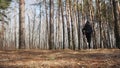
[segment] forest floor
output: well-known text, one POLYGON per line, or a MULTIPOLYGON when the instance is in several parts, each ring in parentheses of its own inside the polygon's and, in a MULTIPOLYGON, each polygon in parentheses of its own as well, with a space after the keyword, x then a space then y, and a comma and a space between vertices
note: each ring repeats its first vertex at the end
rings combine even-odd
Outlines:
POLYGON ((0 51, 0 68, 120 68, 120 50, 118 49, 96 49, 88 50, 90 49, 82 50, 75 51, 67 49, 66 49, 64 50, 10 50, 0 51))

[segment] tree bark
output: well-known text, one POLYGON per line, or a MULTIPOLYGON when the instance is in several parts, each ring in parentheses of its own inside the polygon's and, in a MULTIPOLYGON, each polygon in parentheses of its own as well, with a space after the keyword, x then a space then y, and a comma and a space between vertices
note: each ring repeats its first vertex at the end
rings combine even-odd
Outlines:
POLYGON ((52 25, 54 25, 53 21, 54 17, 53 16, 53 12, 54 10, 53 11, 54 7, 53 3, 54 5, 53 0, 50 0, 50 14, 49 12, 50 16, 50 21, 49 23, 50 25, 49 24, 50 28, 49 41, 49 48, 50 50, 53 49, 54 43, 54 26, 52 25))
POLYGON ((62 40, 63 44, 63 50, 65 47, 65 30, 64 26, 65 28, 64 24, 65 25, 64 21, 63 10, 63 6, 61 5, 63 5, 61 0, 59 0, 60 2, 60 6, 62 17, 62 23, 63 33, 62 31, 63 35, 63 42, 62 40))
POLYGON ((19 5, 19 49, 25 49, 25 1, 24 0, 20 0, 19 5))
POLYGON ((112 0, 113 6, 114 19, 114 28, 115 38, 116 42, 115 40, 116 44, 116 45, 119 49, 120 47, 120 35, 119 32, 120 34, 119 30, 119 26, 118 22, 119 24, 117 17, 118 17, 117 12, 117 4, 116 6, 117 0, 112 0))

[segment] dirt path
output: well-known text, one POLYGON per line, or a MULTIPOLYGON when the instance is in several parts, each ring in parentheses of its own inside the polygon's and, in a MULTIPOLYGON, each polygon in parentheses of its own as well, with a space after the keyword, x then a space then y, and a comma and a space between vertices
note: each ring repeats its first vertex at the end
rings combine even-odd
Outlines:
POLYGON ((82 50, 78 51, 66 50, 14 50, 0 51, 0 68, 120 68, 120 50, 118 49, 98 49, 94 50, 82 50))

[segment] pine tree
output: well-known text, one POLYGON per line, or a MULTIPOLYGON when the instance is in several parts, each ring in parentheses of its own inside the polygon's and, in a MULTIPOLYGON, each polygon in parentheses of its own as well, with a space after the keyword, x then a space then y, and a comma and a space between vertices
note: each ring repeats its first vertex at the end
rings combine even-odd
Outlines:
POLYGON ((25 1, 24 0, 20 0, 19 5, 19 49, 24 49, 25 47, 25 1))

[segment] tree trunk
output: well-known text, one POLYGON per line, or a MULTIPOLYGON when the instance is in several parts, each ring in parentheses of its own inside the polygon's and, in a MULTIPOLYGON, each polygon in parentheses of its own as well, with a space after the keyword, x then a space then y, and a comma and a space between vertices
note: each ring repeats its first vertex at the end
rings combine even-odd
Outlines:
POLYGON ((38 27, 39 33, 38 31, 39 35, 39 42, 38 45, 39 43, 38 48, 42 47, 41 46, 40 41, 41 41, 40 37, 41 39, 40 33, 41 35, 41 2, 40 5, 40 15, 39 13, 40 19, 38 27))
POLYGON ((49 48, 50 50, 53 49, 54 43, 54 28, 53 23, 54 25, 53 21, 54 17, 53 16, 54 7, 53 3, 54 5, 53 0, 50 0, 50 14, 49 12, 50 16, 50 23, 49 21, 50 26, 49 24, 50 28, 48 29, 50 29, 49 40, 49 48))
POLYGON ((65 30, 64 26, 65 28, 64 24, 65 25, 64 21, 63 10, 64 12, 62 5, 63 7, 63 5, 61 0, 59 0, 60 2, 60 6, 62 17, 62 23, 63 33, 62 31, 63 35, 63 42, 62 40, 63 44, 63 50, 65 47, 65 30))
POLYGON ((46 49, 48 49, 48 43, 49 45, 48 41, 48 37, 49 33, 48 28, 48 22, 49 24, 48 19, 48 15, 47 11, 48 11, 47 7, 47 3, 46 0, 45 1, 45 7, 46 19, 46 43, 47 41, 46 46, 47 46, 46 49))
MULTIPOLYGON (((17 26, 16 23, 16 19, 15 17, 14 26, 14 41, 15 43, 14 44, 16 49, 17 45, 17 39, 16 30, 17 26)), ((16 11, 16 10, 15 9, 15 11, 16 11)))
POLYGON ((114 19, 114 31, 115 35, 116 45, 119 49, 120 47, 120 35, 119 32, 120 34, 119 30, 119 26, 118 22, 119 24, 117 17, 118 17, 117 12, 117 0, 112 0, 113 6, 114 19))
POLYGON ((24 0, 20 0, 19 7, 19 49, 25 49, 25 1, 24 0))
POLYGON ((80 23, 80 10, 78 9, 82 9, 78 6, 80 6, 79 1, 80 0, 77 0, 77 13, 78 17, 77 15, 78 20, 77 18, 78 24, 78 29, 77 27, 78 33, 78 49, 82 49, 80 47, 81 40, 79 39, 81 38, 80 31, 81 33, 80 25, 81 21, 80 23))
POLYGON ((28 27, 29 33, 29 37, 28 42, 29 40, 29 44, 28 48, 30 48, 31 44, 31 31, 30 26, 31 28, 30 23, 31 25, 29 14, 28 16, 28 24, 29 22, 28 27))
POLYGON ((68 42, 68 47, 70 50, 70 28, 69 15, 69 0, 66 0, 66 18, 67 26, 67 30, 68 42))
POLYGON ((70 10, 69 16, 70 14, 69 18, 70 22, 69 20, 70 24, 70 47, 72 50, 74 45, 75 46, 74 44, 73 37, 73 23, 72 10, 72 2, 73 1, 69 0, 69 12, 70 10))
POLYGON ((101 21, 101 7, 100 0, 96 0, 97 12, 97 16, 95 17, 99 16, 98 17, 97 19, 99 23, 99 27, 100 33, 99 31, 100 36, 99 34, 100 38, 100 42, 98 47, 97 45, 97 48, 102 48, 102 31, 101 24, 102 26, 101 21))
POLYGON ((4 17, 2 15, 2 28, 0 36, 0 44, 1 42, 0 48, 3 49, 4 49, 4 27, 5 29, 4 25, 5 21, 4 23, 4 17))

